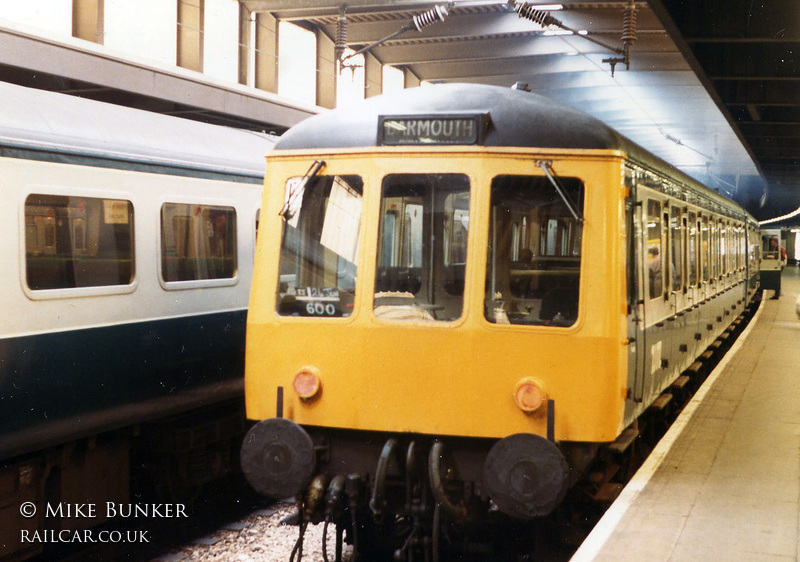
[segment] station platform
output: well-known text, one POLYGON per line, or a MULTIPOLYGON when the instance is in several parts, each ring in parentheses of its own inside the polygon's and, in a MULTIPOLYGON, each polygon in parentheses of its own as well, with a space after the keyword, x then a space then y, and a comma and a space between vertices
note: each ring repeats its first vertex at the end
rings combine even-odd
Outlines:
POLYGON ((783 269, 781 298, 772 301, 772 291, 766 291, 757 314, 575 554, 571 561, 673 561, 800 561, 800 368, 800 323, 794 306, 800 289, 800 271, 796 265, 783 269))

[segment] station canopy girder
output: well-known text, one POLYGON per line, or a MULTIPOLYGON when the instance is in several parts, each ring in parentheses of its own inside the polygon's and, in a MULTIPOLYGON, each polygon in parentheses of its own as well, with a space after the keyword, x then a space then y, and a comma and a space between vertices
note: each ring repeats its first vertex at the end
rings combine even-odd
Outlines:
POLYGON ((590 113, 655 154, 722 193, 737 200, 762 219, 797 207, 800 201, 800 83, 790 51, 799 42, 800 3, 768 0, 755 9, 752 2, 713 0, 693 4, 674 0, 581 2, 566 0, 555 5, 532 1, 529 6, 559 21, 548 26, 518 15, 520 2, 501 0, 434 2, 419 0, 349 0, 343 4, 324 0, 239 0, 251 11, 268 12, 278 19, 321 31, 334 41, 342 12, 346 19, 346 46, 355 50, 380 42, 369 50, 381 63, 403 68, 427 82, 467 82, 510 86, 518 82, 526 83, 531 91, 562 101, 590 113), (448 15, 419 30, 411 25, 413 18, 438 7, 446 9, 448 15), (623 35, 636 37, 628 42, 630 68, 626 68, 623 35), (743 28, 748 7, 757 24, 743 28), (761 5, 774 5, 777 15, 766 17, 768 8, 761 5), (635 9, 635 26, 630 23, 631 9, 635 9), (782 20, 783 31, 775 28, 782 20))

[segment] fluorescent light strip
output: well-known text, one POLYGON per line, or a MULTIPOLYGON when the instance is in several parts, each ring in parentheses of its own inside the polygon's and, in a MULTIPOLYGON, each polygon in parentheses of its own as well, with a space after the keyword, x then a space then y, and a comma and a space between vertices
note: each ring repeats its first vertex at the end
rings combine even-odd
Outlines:
POLYGON ((759 222, 759 225, 765 225, 795 217, 795 216, 800 215, 800 206, 799 208, 788 214, 759 222))

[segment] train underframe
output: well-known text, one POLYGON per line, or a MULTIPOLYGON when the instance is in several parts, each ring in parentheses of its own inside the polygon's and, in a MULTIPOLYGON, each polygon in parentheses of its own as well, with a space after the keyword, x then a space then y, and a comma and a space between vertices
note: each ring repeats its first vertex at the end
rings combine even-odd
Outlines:
POLYGON ((307 524, 325 523, 326 533, 333 524, 336 535, 335 552, 325 552, 325 560, 340 560, 343 543, 353 544, 354 559, 375 560, 378 553, 388 560, 428 560, 451 559, 456 552, 464 559, 513 559, 521 553, 530 555, 543 547, 552 549, 553 535, 558 535, 557 542, 576 547, 632 476, 744 326, 755 307, 750 307, 612 443, 555 442, 522 433, 499 440, 382 433, 299 426, 283 418, 273 418, 257 423, 246 436, 242 450, 242 467, 253 488, 275 498, 294 496, 299 506, 293 522, 301 527, 296 553, 302 553, 303 533, 307 524), (513 442, 522 434, 532 442, 513 442), (529 458, 550 458, 535 465, 529 458))
POLYGON ((321 523, 337 528, 336 553, 326 553, 326 560, 341 559, 342 543, 352 543, 355 559, 434 560, 449 558, 453 553, 480 558, 510 555, 512 551, 527 551, 534 547, 532 534, 520 530, 554 511, 596 454, 598 444, 556 443, 534 434, 516 434, 499 440, 407 434, 391 434, 309 427, 303 428, 284 418, 272 418, 255 425, 246 436, 242 454, 242 467, 252 486, 271 497, 297 496, 298 510, 294 521, 301 529, 297 552, 301 550, 305 525, 321 523))
POLYGON ((147 502, 190 503, 205 484, 239 471, 237 454, 244 431, 244 406, 241 398, 163 418, 99 433, 0 461, 0 543, 3 547, 1 560, 21 560, 40 554, 48 546, 42 541, 26 539, 44 531, 81 531, 99 526, 110 520, 105 504, 137 504, 147 502))

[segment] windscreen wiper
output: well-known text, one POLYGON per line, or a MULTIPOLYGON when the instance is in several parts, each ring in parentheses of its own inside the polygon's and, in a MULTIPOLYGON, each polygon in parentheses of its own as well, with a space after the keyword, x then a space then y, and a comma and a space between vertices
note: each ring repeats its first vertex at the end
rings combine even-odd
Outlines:
POLYGON ((535 163, 542 169, 552 185, 572 215, 577 221, 582 222, 584 221, 582 214, 578 209, 578 207, 570 197, 568 192, 563 187, 558 180, 558 177, 552 166, 552 162, 548 160, 542 160, 535 163))
POLYGON ((298 183, 290 192, 287 197, 286 202, 278 214, 281 216, 287 221, 291 220, 293 213, 291 209, 297 197, 304 193, 307 185, 311 181, 316 177, 325 164, 325 160, 315 160, 311 165, 305 174, 298 183))

